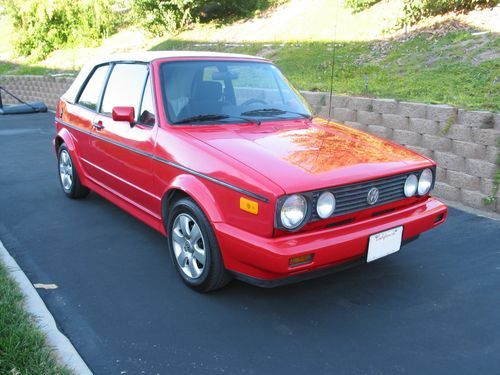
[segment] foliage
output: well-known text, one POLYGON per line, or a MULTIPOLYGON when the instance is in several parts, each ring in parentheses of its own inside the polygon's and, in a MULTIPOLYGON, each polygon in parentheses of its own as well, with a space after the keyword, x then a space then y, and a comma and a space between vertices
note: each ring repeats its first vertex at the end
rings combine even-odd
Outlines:
POLYGON ((39 60, 45 57, 52 51, 66 46, 89 45, 94 45, 103 38, 114 32, 117 26, 116 19, 112 13, 110 0, 7 0, 3 2, 6 11, 9 16, 16 31, 14 42, 15 51, 21 55, 29 56, 34 60, 39 60))
POLYGON ((283 4, 289 0, 243 0, 238 1, 232 0, 202 0, 197 2, 199 6, 196 10, 196 14, 202 22, 207 22, 215 20, 219 22, 227 23, 234 20, 252 16, 271 7, 283 4))
POLYGON ((499 0, 404 0, 403 12, 404 14, 402 18, 397 22, 401 25, 412 25, 417 23, 424 18, 452 11, 464 11, 473 9, 479 6, 495 7, 499 2, 499 0))
MULTIPOLYGON (((389 48, 382 42, 345 42, 337 46, 335 68, 334 91, 339 94, 364 95, 410 101, 448 104, 463 108, 500 111, 500 92, 496 87, 500 62, 497 58, 474 62, 473 58, 484 52, 500 48, 500 39, 494 36, 475 36, 465 30, 431 38, 425 35, 400 42, 392 42, 389 48), (464 49, 464 44, 475 47, 468 49, 464 49), (365 89, 365 76, 368 85, 365 89)), ((248 54, 252 55, 266 53, 266 57, 271 58, 298 89, 313 91, 328 91, 331 71, 331 43, 326 42, 276 43, 263 42, 259 43, 249 43, 233 46, 222 43, 205 43, 199 40, 195 41, 180 40, 171 38, 157 46, 155 50, 208 50, 248 54)))
POLYGON ((136 18, 136 22, 155 35, 174 34, 194 22, 200 22, 204 23, 214 21, 228 23, 237 19, 246 17, 268 8, 285 2, 287 0, 240 0, 238 1, 230 0, 133 0, 133 12, 136 18))
POLYGON ((369 8, 380 1, 381 0, 346 0, 345 2, 345 6, 351 9, 355 12, 363 11, 364 10, 369 8))
POLYGON ((156 35, 163 35, 166 33, 173 33, 187 26, 193 19, 192 10, 195 6, 195 0, 134 0, 133 5, 134 13, 138 22, 149 31, 156 35))

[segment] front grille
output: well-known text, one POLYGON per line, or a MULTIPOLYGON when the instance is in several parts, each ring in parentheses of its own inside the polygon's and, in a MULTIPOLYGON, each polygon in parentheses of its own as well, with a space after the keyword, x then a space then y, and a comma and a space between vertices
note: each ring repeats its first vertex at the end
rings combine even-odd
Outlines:
MULTIPOLYGON (((405 199, 404 188, 404 184, 409 173, 402 174, 360 183, 351 184, 324 190, 313 193, 313 207, 311 220, 318 220, 320 219, 316 212, 316 203, 320 194, 325 191, 330 191, 335 195, 336 203, 336 207, 332 217, 343 215, 355 212, 389 203, 400 200, 405 199), (379 199, 375 204, 371 205, 367 203, 367 194, 372 187, 376 187, 379 191, 379 199)), ((416 173, 418 178, 420 173, 416 173)))

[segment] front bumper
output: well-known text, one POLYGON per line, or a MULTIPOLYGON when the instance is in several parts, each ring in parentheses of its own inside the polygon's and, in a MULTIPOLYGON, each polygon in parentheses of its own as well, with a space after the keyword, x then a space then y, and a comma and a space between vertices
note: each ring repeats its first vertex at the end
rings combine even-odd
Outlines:
POLYGON ((318 276, 366 262, 366 256, 369 236, 397 226, 403 226, 403 243, 408 241, 442 223, 446 220, 447 207, 435 198, 431 197, 425 201, 394 212, 339 227, 308 232, 276 238, 266 238, 258 236, 224 223, 214 223, 215 230, 224 259, 225 267, 237 277, 251 283, 261 286, 274 286, 318 276), (312 253, 314 257, 312 263, 296 266, 289 266, 289 258, 312 253))

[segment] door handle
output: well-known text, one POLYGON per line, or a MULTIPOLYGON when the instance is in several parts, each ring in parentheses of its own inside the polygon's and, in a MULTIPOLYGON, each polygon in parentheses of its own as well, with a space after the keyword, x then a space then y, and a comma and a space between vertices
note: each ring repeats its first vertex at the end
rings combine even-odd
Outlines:
POLYGON ((101 120, 97 121, 94 121, 92 124, 92 125, 96 130, 100 130, 104 128, 103 124, 101 120))

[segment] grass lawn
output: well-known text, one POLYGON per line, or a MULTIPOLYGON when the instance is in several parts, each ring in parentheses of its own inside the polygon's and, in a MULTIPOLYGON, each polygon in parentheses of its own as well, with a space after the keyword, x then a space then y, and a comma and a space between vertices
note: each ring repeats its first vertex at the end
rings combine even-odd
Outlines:
MULTIPOLYGON (((432 103, 444 103, 466 108, 482 109, 500 111, 500 59, 487 59, 492 50, 500 54, 500 37, 493 35, 474 35, 468 31, 458 31, 441 36, 431 37, 428 33, 406 41, 382 42, 378 41, 358 42, 339 42, 336 48, 334 91, 339 94, 346 94, 368 96, 432 103)), ((210 43, 174 39, 170 39, 154 47, 155 50, 197 50, 212 50, 263 55, 276 63, 295 86, 301 90, 320 91, 329 91, 332 53, 332 43, 324 42, 266 43, 244 43, 240 44, 210 43)))
POLYGON ((34 323, 30 315, 23 310, 23 298, 16 284, 9 278, 5 269, 0 264, 0 374, 10 375, 41 374, 47 375, 54 374, 71 374, 71 372, 57 364, 49 348, 47 347, 44 336, 34 323))

